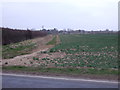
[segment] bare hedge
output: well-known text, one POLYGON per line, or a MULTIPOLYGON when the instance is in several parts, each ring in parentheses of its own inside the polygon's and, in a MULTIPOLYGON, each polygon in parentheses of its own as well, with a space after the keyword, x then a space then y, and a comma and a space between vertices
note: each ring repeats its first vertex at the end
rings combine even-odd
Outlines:
POLYGON ((2 29, 2 44, 5 45, 12 43, 20 42, 21 41, 31 39, 38 37, 42 37, 47 35, 47 32, 42 31, 38 31, 24 30, 20 30, 7 28, 4 28, 0 29, 1 31, 2 29))

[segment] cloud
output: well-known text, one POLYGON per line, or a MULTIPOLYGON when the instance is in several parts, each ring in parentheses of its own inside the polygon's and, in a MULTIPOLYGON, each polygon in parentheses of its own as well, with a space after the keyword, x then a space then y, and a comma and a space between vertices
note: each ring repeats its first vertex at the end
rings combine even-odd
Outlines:
POLYGON ((6 0, 2 0, 2 2, 44 2, 48 3, 53 2, 60 2, 64 0, 8 0, 10 1, 6 0))
POLYGON ((67 28, 67 27, 70 27, 70 28, 79 28, 80 27, 82 28, 82 27, 87 29, 88 28, 88 29, 93 29, 103 28, 103 29, 110 28, 116 30, 117 27, 117 18, 118 18, 117 15, 119 15, 117 14, 118 11, 117 11, 118 6, 117 5, 118 5, 118 0, 4 0, 5 4, 2 5, 4 6, 4 13, 3 13, 3 18, 4 20, 3 21, 5 22, 3 23, 5 26, 11 26, 11 27, 35 27, 35 28, 38 27, 39 29, 40 25, 44 25, 49 28, 49 27, 54 27, 54 26, 58 28, 67 28), (21 22, 21 20, 23 21, 24 20, 24 22, 20 24, 19 24, 21 22), (9 2, 13 2, 13 3, 9 3, 9 2), (14 3, 14 2, 18 2, 18 3, 14 3), (19 2, 22 2, 22 3, 19 3, 19 2), (29 3, 30 1, 31 3, 29 3), (41 14, 41 12, 43 13, 41 14), (8 3, 5 3, 8 2, 8 3))
POLYGON ((116 3, 117 4, 119 0, 65 0, 66 3, 73 5, 77 7, 105 7, 107 5, 111 4, 115 4, 116 3))
POLYGON ((10 1, 6 0, 2 0, 2 2, 61 2, 75 4, 84 4, 88 3, 92 5, 96 5, 94 4, 99 3, 100 4, 101 3, 114 2, 118 2, 120 0, 8 0, 10 1))

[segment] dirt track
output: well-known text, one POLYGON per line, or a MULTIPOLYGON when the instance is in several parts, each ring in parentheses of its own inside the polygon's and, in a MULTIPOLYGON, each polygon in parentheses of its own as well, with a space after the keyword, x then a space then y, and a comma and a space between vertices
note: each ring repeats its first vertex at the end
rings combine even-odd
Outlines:
MULTIPOLYGON (((31 51, 33 53, 25 55, 17 56, 11 59, 3 59, 2 62, 3 67, 4 65, 7 66, 12 66, 16 65, 25 66, 29 66, 34 65, 30 63, 33 61, 33 57, 38 56, 38 54, 42 56, 43 58, 45 55, 39 53, 42 51, 46 51, 53 47, 55 45, 47 45, 45 44, 52 40, 54 36, 52 35, 50 35, 45 37, 33 39, 32 42, 36 43, 37 47, 38 48, 36 48, 31 51)), ((56 39, 57 43, 56 43, 57 45, 60 41, 58 35, 57 37, 57 41, 56 39)), ((35 61, 34 64, 37 64, 35 61)))

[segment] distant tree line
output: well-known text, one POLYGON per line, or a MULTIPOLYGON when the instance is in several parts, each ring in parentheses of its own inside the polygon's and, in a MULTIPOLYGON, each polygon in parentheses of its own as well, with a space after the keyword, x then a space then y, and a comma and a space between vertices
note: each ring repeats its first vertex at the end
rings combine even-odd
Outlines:
POLYGON ((28 30, 20 30, 16 29, 4 28, 0 28, 1 31, 2 29, 2 44, 5 45, 12 43, 20 42, 21 41, 31 39, 38 37, 42 37, 47 35, 47 32, 41 31, 33 31, 26 29, 28 30))

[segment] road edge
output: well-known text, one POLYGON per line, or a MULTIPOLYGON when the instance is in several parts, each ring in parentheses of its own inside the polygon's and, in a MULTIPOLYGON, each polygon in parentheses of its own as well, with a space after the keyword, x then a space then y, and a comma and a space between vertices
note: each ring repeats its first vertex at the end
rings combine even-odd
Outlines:
POLYGON ((38 78, 52 79, 65 80, 79 81, 84 81, 91 82, 95 82, 108 83, 120 83, 120 82, 115 81, 111 80, 112 81, 108 80, 101 80, 92 79, 88 79, 76 78, 78 79, 74 78, 64 77, 59 77, 55 76, 57 77, 47 76, 43 76, 39 75, 41 76, 36 75, 32 75, 18 74, 11 74, 5 73, 1 73, 0 75, 8 76, 12 76, 25 77, 38 78))

